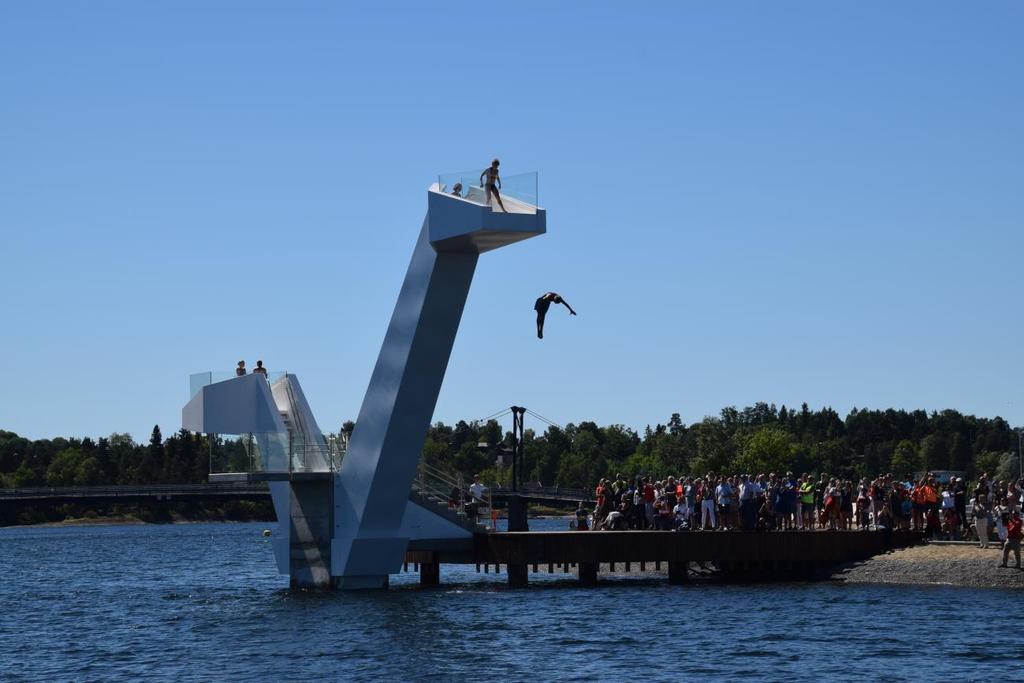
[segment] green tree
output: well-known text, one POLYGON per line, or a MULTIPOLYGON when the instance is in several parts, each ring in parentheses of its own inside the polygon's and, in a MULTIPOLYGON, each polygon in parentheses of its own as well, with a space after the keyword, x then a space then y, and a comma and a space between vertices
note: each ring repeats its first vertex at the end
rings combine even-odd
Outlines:
POLYGON ((83 459, 81 450, 69 448, 61 451, 52 461, 46 471, 46 485, 53 487, 74 486, 78 468, 83 459))
POLYGON ((576 432, 573 439, 571 451, 561 458, 560 466, 555 485, 566 487, 589 487, 595 485, 598 479, 608 475, 606 461, 600 457, 599 444, 594 432, 590 430, 576 432))
POLYGON ((975 461, 975 471, 978 476, 984 473, 989 474, 991 479, 999 469, 1005 452, 991 451, 986 451, 979 454, 975 461))
POLYGON ((142 453, 142 457, 138 467, 138 483, 145 484, 152 484, 161 483, 164 471, 164 447, 162 435, 159 426, 155 425, 152 431, 149 445, 142 453))
POLYGON ((490 419, 483 427, 480 433, 480 439, 488 444, 488 449, 490 453, 494 453, 500 445, 503 440, 504 434, 500 425, 495 419, 490 419))
POLYGON ((733 459, 735 451, 735 445, 723 421, 708 417, 694 427, 697 433, 697 459, 692 468, 694 473, 701 475, 711 471, 720 472, 726 470, 733 459))
POLYGON ((24 488, 28 487, 39 486, 44 483, 44 477, 30 466, 27 461, 22 461, 16 470, 10 475, 9 480, 12 487, 19 488, 24 488))
POLYGON ((529 461, 535 463, 534 470, 531 477, 547 485, 553 485, 557 480, 563 458, 569 453, 572 447, 572 441, 564 430, 555 426, 549 426, 542 437, 534 439, 528 439, 524 446, 524 457, 529 461))
POLYGON ((953 437, 950 448, 950 453, 949 470, 965 472, 969 469, 972 459, 972 453, 970 444, 966 437, 960 433, 955 433, 953 437))
POLYGON ((734 464, 734 468, 749 474, 756 474, 773 472, 777 473, 784 472, 790 467, 791 461, 792 436, 785 430, 771 425, 760 428, 744 441, 739 455, 734 464))
POLYGON ((904 439, 895 448, 890 468, 896 477, 903 477, 908 474, 912 476, 921 469, 921 464, 920 457, 912 441, 904 439))
POLYGON ((447 458, 448 445, 445 443, 437 441, 428 436, 425 440, 422 452, 422 456, 426 464, 432 467, 443 469, 448 469, 450 464, 447 458))
POLYGON ((950 461, 949 449, 945 437, 941 434, 936 433, 926 436, 921 443, 921 453, 926 469, 931 470, 941 470, 946 469, 950 461))
POLYGON ((1019 468, 1019 463, 1017 454, 1009 452, 1005 452, 1000 458, 1000 463, 994 477, 999 480, 1008 481, 1020 477, 1019 468))
POLYGON ((664 463, 660 461, 658 457, 651 454, 638 451, 629 456, 621 465, 621 472, 629 481, 633 481, 637 476, 650 476, 655 479, 662 479, 668 474, 665 469, 664 463))
POLYGON ((490 463, 487 455, 480 451, 476 444, 471 441, 464 441, 454 459, 453 465, 458 472, 461 472, 467 481, 471 481, 474 474, 478 474, 483 470, 488 467, 490 463))
POLYGON ((90 456, 81 460, 75 469, 74 476, 74 484, 78 486, 94 486, 103 484, 106 480, 106 476, 97 457, 90 456))
POLYGON ((677 437, 682 435, 685 431, 685 426, 679 413, 673 413, 670 418, 667 426, 670 435, 677 437))

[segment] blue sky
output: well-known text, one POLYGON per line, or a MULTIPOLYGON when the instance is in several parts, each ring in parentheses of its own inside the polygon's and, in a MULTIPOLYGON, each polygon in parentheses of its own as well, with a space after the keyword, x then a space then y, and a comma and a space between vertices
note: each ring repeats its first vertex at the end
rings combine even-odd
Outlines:
POLYGON ((142 441, 156 422, 168 433, 178 427, 190 372, 231 368, 240 357, 297 373, 324 429, 356 416, 426 207, 426 187, 441 172, 477 167, 499 155, 505 174, 537 170, 550 233, 482 257, 435 415, 444 421, 485 416, 515 402, 561 423, 590 419, 642 427, 679 412, 687 422, 760 400, 791 405, 955 409, 1024 424, 1022 373, 1024 226, 1024 90, 1022 84, 1024 5, 1015 2, 365 3, 163 2, 3 3, 0 7, 0 427, 35 437, 129 432, 142 441), (553 309, 543 342, 534 338, 532 300, 548 289, 562 292, 580 316, 553 309))

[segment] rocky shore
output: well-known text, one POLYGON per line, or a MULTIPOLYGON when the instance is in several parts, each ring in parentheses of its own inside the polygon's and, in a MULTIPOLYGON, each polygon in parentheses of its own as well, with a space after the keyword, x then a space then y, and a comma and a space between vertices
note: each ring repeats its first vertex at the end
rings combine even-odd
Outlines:
POLYGON ((948 545, 928 544, 894 551, 840 569, 833 575, 833 579, 851 583, 897 584, 913 585, 940 585, 966 587, 1024 589, 1024 570, 1015 569, 1012 554, 1009 561, 1010 568, 999 568, 1002 555, 997 543, 991 543, 989 549, 982 549, 975 545, 948 545))

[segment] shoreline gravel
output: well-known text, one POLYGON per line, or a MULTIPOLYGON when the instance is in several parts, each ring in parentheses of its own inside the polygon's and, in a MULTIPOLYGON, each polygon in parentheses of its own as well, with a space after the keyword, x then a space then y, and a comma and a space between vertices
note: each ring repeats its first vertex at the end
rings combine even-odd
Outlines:
POLYGON ((1009 568, 999 568, 1003 552, 997 543, 991 543, 988 549, 982 549, 976 545, 935 545, 927 544, 892 551, 865 561, 841 567, 831 575, 833 579, 848 583, 907 585, 936 585, 978 588, 1024 589, 1024 570, 1015 569, 1013 555, 1009 559, 1009 568))

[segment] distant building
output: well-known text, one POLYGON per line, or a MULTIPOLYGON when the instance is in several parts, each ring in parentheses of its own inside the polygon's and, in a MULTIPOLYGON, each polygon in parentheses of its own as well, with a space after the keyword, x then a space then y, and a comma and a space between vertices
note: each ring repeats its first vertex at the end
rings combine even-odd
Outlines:
MULTIPOLYGON (((501 443, 494 454, 494 464, 499 467, 504 467, 511 464, 513 450, 501 443)), ((477 448, 485 455, 489 456, 492 452, 489 442, 483 441, 477 443, 477 448)))

